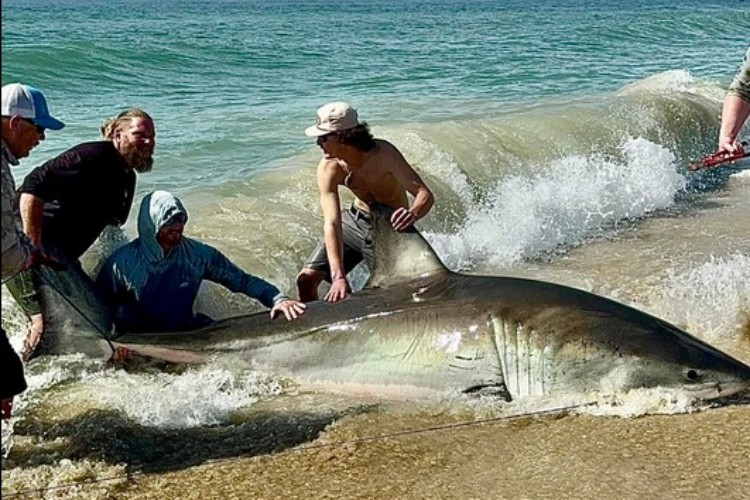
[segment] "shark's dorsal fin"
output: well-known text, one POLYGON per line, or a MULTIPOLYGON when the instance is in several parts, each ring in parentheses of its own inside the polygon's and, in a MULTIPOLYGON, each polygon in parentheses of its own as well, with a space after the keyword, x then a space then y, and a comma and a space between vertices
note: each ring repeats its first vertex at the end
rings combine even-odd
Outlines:
POLYGON ((372 205, 371 209, 373 224, 372 235, 374 250, 374 264, 366 288, 380 287, 426 274, 448 271, 433 249, 417 230, 413 227, 403 232, 396 232, 389 221, 393 210, 382 205, 372 205))
POLYGON ((98 292, 92 280, 77 263, 71 262, 61 256, 55 255, 60 263, 60 269, 55 270, 45 267, 35 270, 41 309, 45 324, 45 331, 39 346, 36 350, 36 354, 66 354, 80 352, 97 357, 111 355, 111 350, 106 340, 111 338, 113 321, 110 309, 98 292))

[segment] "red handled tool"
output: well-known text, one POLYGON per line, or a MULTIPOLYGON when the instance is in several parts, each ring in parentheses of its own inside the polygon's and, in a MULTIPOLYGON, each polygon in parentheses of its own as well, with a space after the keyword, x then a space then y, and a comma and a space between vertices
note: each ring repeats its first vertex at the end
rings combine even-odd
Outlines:
POLYGON ((723 151, 715 152, 705 156, 699 160, 688 164, 688 170, 695 171, 737 161, 744 158, 750 157, 750 142, 744 140, 735 151, 736 152, 730 153, 723 151))

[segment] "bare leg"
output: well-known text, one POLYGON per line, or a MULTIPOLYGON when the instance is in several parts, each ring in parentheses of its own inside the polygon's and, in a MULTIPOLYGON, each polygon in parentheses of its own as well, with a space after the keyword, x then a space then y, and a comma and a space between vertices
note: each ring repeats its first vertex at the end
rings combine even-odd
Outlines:
POLYGON ((297 277, 297 285, 299 300, 303 302, 310 302, 318 300, 318 287, 326 275, 322 272, 307 268, 306 268, 301 271, 297 277))

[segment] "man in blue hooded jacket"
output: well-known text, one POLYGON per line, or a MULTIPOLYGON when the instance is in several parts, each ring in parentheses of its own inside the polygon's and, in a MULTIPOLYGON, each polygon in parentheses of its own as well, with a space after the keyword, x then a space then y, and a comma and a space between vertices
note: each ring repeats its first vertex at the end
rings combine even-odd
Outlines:
POLYGON ((212 320, 205 315, 195 314, 193 307, 200 285, 204 279, 218 283, 235 292, 242 293, 261 302, 265 306, 271 308, 271 318, 282 312, 289 321, 295 319, 305 312, 305 304, 289 298, 271 284, 242 270, 215 248, 183 236, 187 213, 181 201, 168 191, 154 191, 144 197, 141 203, 138 221, 138 238, 115 251, 106 261, 97 278, 97 284, 115 305, 115 320, 118 331, 127 332, 150 331, 180 331, 193 329, 208 325, 212 320))

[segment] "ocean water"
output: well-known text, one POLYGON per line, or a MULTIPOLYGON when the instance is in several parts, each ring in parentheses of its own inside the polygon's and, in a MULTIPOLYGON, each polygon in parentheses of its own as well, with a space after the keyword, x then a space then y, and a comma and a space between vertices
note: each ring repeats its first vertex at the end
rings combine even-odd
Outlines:
MULTIPOLYGON (((333 100, 349 101, 377 135, 393 142, 436 192, 436 206, 419 226, 448 267, 466 272, 526 276, 572 285, 628 303, 672 322, 750 363, 750 184, 746 163, 699 174, 686 172, 687 162, 715 149, 721 100, 750 42, 750 11, 746 1, 674 2, 630 0, 609 4, 598 2, 410 0, 360 1, 211 0, 191 1, 6 0, 2 6, 2 84, 23 81, 45 90, 52 112, 68 126, 54 133, 13 171, 18 182, 34 167, 79 142, 96 139, 101 121, 132 105, 145 109, 156 119, 157 147, 153 172, 139 176, 136 199, 123 233, 133 238, 139 199, 153 189, 168 189, 181 196, 192 216, 186 233, 216 246, 244 268, 293 293, 294 276, 323 233, 314 174, 320 152, 302 130, 314 122, 316 107, 333 100)), ((98 362, 80 357, 37 360, 28 367, 31 390, 18 400, 15 419, 3 428, 3 495, 89 479, 101 480, 137 470, 158 470, 159 454, 148 449, 154 442, 169 467, 185 470, 207 460, 268 452, 273 445, 243 448, 243 440, 264 443, 253 419, 258 408, 296 408, 299 428, 320 431, 335 420, 340 431, 359 404, 289 393, 283 381, 222 366, 175 372, 104 370, 98 362), (182 455, 169 447, 177 435, 182 455)), ((595 415, 685 414, 697 408, 682 396, 641 393, 596 408, 595 415)), ((207 286, 198 305, 218 317, 257 310, 258 304, 207 286)), ((398 410, 404 425, 424 423, 425 415, 491 411, 465 402, 440 402, 433 409, 398 410)), ((20 346, 25 321, 3 289, 3 324, 20 346)), ((121 238, 111 236, 86 256, 89 269, 121 238)), ((285 435, 279 422, 261 430, 285 435)), ((102 495, 122 493, 115 484, 102 495)), ((384 431, 376 421, 368 431, 384 431)))

